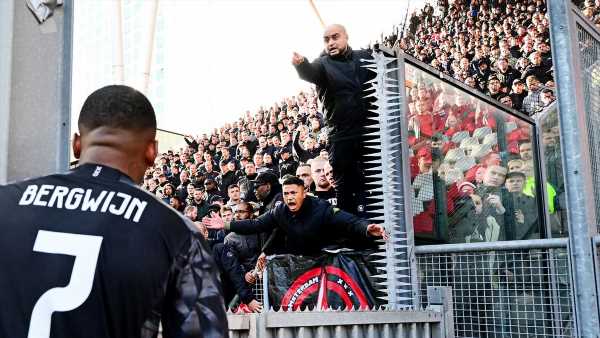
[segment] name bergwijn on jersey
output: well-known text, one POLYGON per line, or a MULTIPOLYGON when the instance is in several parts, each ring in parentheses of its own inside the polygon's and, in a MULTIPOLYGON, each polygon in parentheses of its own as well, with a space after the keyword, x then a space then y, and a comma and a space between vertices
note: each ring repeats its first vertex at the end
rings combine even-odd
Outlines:
POLYGON ((108 191, 106 190, 96 191, 92 189, 73 188, 57 185, 50 185, 46 184, 38 185, 27 185, 27 187, 20 198, 19 205, 23 206, 30 205, 60 209, 75 210, 106 213, 107 212, 117 216, 121 216, 125 219, 138 223, 148 203, 123 192, 108 191))

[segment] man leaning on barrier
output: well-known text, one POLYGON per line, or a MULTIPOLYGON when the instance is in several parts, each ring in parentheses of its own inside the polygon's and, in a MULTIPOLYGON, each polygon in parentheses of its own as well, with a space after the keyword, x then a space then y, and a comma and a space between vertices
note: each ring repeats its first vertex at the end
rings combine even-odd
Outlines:
POLYGON ((278 243, 287 251, 280 253, 300 254, 307 255, 320 253, 320 251, 340 238, 346 236, 354 238, 360 237, 366 240, 380 237, 387 238, 383 225, 371 224, 366 220, 357 217, 349 213, 333 207, 327 202, 311 196, 307 196, 302 179, 294 176, 288 176, 283 183, 284 204, 279 205, 267 213, 262 215, 256 219, 226 222, 219 217, 204 218, 203 223, 210 229, 225 229, 242 234, 252 234, 277 229, 283 234, 285 243, 278 243))

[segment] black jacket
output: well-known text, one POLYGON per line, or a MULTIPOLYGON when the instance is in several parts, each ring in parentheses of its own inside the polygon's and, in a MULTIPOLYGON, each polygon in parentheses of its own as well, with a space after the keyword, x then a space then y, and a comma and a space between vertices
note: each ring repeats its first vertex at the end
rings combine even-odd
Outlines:
POLYGON ((250 234, 268 231, 276 229, 283 235, 279 239, 285 241, 285 253, 310 255, 319 254, 322 249, 335 242, 341 237, 363 238, 367 241, 367 228, 369 221, 357 217, 351 214, 333 207, 327 202, 308 195, 298 213, 293 214, 283 202, 267 213, 260 216, 256 219, 230 222, 229 230, 242 234, 250 234))
POLYGON ((293 153, 294 157, 297 161, 302 163, 306 163, 310 160, 320 155, 320 149, 316 148, 307 150, 303 148, 304 147, 300 144, 299 137, 299 133, 295 133, 293 141, 293 153))
POLYGON ((287 161, 281 161, 279 164, 279 169, 280 177, 284 177, 286 175, 295 175, 298 166, 298 162, 297 162, 290 157, 287 161))
POLYGON ((245 280, 245 273, 237 252, 231 246, 219 243, 213 247, 213 257, 221 273, 221 279, 223 283, 224 294, 226 303, 230 303, 236 294, 239 295, 241 302, 247 304, 252 301, 255 297, 250 286, 245 280))
POLYGON ((222 337, 228 335, 227 320, 216 269, 208 247, 192 223, 160 200, 135 186, 128 177, 116 170, 102 165, 84 164, 69 174, 53 175, 0 187, 0 231, 0 265, 2 269, 0 276, 0 337, 26 337, 30 329, 49 329, 40 336, 57 338, 72 337, 107 338, 154 337, 158 332, 159 319, 162 323, 164 337, 222 337), (70 302, 64 297, 51 297, 47 290, 69 294, 77 303, 70 302), (51 318, 31 315, 40 311, 51 314, 51 318), (43 303, 42 298, 51 302, 47 307, 34 305, 43 303), (68 311, 56 310, 68 306, 68 311), (79 280, 79 284, 68 281, 79 280))
POLYGON ((353 50, 348 46, 347 50, 339 56, 333 57, 326 54, 319 57, 311 63, 306 60, 295 67, 301 79, 314 83, 317 87, 318 95, 324 106, 324 115, 326 124, 329 128, 330 139, 355 136, 360 134, 369 105, 365 97, 366 82, 374 78, 375 73, 361 66, 366 64, 360 59, 372 59, 371 50, 353 50))
POLYGON ((237 178, 235 172, 231 171, 229 171, 225 174, 221 174, 215 178, 220 190, 222 196, 227 196, 227 193, 229 185, 237 183, 237 178))
POLYGON ((260 239, 258 234, 247 235, 243 235, 232 232, 227 235, 224 240, 224 244, 234 249, 238 256, 240 263, 244 268, 244 272, 251 271, 255 267, 260 251, 260 239))

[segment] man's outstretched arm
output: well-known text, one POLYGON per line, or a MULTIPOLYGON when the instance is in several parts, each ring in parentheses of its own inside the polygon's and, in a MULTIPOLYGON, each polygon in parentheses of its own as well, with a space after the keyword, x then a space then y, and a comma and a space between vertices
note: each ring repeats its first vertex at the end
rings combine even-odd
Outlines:
POLYGON ((298 73, 300 78, 306 81, 310 82, 319 86, 325 86, 325 73, 322 65, 318 59, 317 59, 311 63, 303 56, 295 52, 294 53, 292 59, 292 63, 298 73))
POLYGON ((277 227, 277 221, 274 215, 274 210, 273 210, 262 215, 255 219, 251 219, 228 222, 224 221, 221 217, 217 215, 213 217, 203 217, 202 223, 209 229, 218 230, 223 229, 242 234, 255 234, 272 230, 277 227))

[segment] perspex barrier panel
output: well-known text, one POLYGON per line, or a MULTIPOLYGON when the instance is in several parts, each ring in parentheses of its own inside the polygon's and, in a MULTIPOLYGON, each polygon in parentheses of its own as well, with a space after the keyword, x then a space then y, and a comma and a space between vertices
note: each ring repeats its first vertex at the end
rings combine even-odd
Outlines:
POLYGON ((552 105, 537 118, 542 146, 540 152, 542 157, 547 181, 554 189, 555 196, 546 199, 546 210, 548 210, 551 235, 553 238, 568 237, 568 220, 566 210, 566 200, 561 149, 557 105, 552 105))
POLYGON ((410 175, 414 232, 417 243, 465 243, 546 238, 543 216, 540 212, 539 188, 536 184, 537 170, 535 131, 532 121, 504 111, 497 106, 449 81, 445 81, 408 62, 405 66, 406 98, 408 102, 408 144, 410 160, 410 175))
POLYGON ((573 324, 568 263, 568 255, 565 248, 536 248, 505 251, 498 250, 452 253, 417 253, 421 297, 426 297, 427 286, 451 286, 453 291, 453 300, 455 331, 457 337, 573 337, 573 324))

